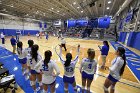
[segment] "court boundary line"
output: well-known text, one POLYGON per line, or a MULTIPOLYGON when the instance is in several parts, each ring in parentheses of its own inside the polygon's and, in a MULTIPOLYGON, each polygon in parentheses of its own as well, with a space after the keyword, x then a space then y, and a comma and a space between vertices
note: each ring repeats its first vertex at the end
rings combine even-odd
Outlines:
MULTIPOLYGON (((140 87, 135 86, 131 84, 126 83, 121 81, 118 81, 118 82, 132 87, 140 89, 140 87)), ((95 74, 105 78, 108 78, 106 76, 99 74, 95 73, 95 74)), ((127 81, 129 80, 123 79, 121 80, 125 80, 127 81)), ((128 81, 131 82, 133 81, 128 81)), ((134 81, 134 83, 135 83, 135 82, 134 81)), ((138 82, 138 84, 139 84, 139 83, 138 82)))
POLYGON ((127 66, 128 68, 133 75, 135 77, 139 84, 140 84, 140 82, 133 72, 132 71, 128 65, 127 66))
MULTIPOLYGON (((130 71, 136 79, 140 85, 140 82, 138 78, 136 76, 132 71, 128 65, 126 66, 128 67, 130 71)), ((130 50, 130 49, 121 44, 121 45, 129 50, 130 50)), ((138 54, 134 52, 134 53, 138 55, 138 54)), ((119 41, 118 43, 120 44, 119 41)), ((132 52, 133 52, 133 51, 132 50, 132 52)), ((140 56, 140 55, 139 54, 139 56, 140 56)), ((128 62, 127 61, 127 63, 128 63, 128 62)))
MULTIPOLYGON (((126 65, 129 69, 130 71, 136 79, 140 85, 140 81, 139 80, 133 72, 128 65, 126 65)), ((123 45, 118 42, 116 43, 118 43, 129 50, 131 49, 129 49, 123 45)), ((115 50, 116 50, 113 45, 109 42, 115 50)), ((132 51, 132 52, 136 54, 136 53, 132 51)), ((126 59, 127 63, 129 62, 127 61, 126 59)))
POLYGON ((13 56, 12 53, 11 55, 0 57, 1 59, 2 57, 2 59, 6 57, 10 57, 13 56))
MULTIPOLYGON (((128 85, 129 86, 140 89, 139 87, 136 87, 130 84, 129 84, 119 81, 120 83, 128 85)), ((105 77, 106 78, 107 77, 99 74, 97 74, 98 76, 105 77)), ((4 57, 8 57, 9 56, 9 57, 13 55, 4 56, 4 57)), ((5 47, 4 49, 6 49, 6 50, 11 52, 10 50, 6 49, 5 47)), ((79 86, 81 87, 81 85, 77 84, 79 86)), ((114 48, 111 43, 111 46, 114 48)), ((0 57, 1 59, 2 57, 0 57)), ((57 46, 57 45, 56 46, 57 46)), ((56 52, 56 51, 55 51, 56 52)), ((130 68, 129 68, 130 69, 130 68)), ((131 70, 130 70, 131 71, 131 70)))
MULTIPOLYGON (((127 81, 131 83, 132 83, 140 85, 139 82, 136 82, 130 81, 126 79, 122 78, 121 80, 127 81)), ((104 73, 100 71, 98 72, 100 72, 99 76, 101 73, 101 76, 106 77, 107 77, 108 74, 104 73)), ((97 73, 94 74, 99 75, 97 73)), ((80 68, 78 67, 77 67, 75 68, 80 68)), ((121 82, 122 82, 123 81, 121 81, 121 82)), ((124 81, 124 83, 125 83, 125 82, 124 81)))
MULTIPOLYGON (((137 83, 137 82, 130 81, 126 79, 122 79, 122 80, 128 81, 128 82, 131 82, 136 84, 139 84, 139 82, 137 83)), ((58 45, 55 46, 55 52, 56 52, 56 54, 59 56, 59 54, 57 53, 56 48, 58 45)), ((133 84, 132 86, 136 87, 133 84)), ((107 77, 103 75, 103 77, 107 77)), ((79 67, 76 67, 76 68, 79 68, 79 67)), ((99 75, 99 76, 102 76, 102 75, 99 75)), ((121 83, 122 81, 120 81, 121 83)), ((128 84, 127 82, 126 84, 128 84)), ((138 88, 140 88, 139 86, 138 88)), ((125 82, 122 82, 125 83, 125 82)), ((113 46, 112 46, 114 48, 113 46)), ((115 49, 114 49, 115 50, 115 49)), ((105 74, 105 73, 104 73, 105 74)), ((98 75, 98 74, 97 74, 98 75)), ((107 74, 106 74, 107 75, 107 74)), ((131 85, 131 84, 130 84, 131 85)))
MULTIPOLYGON (((140 87, 135 86, 131 84, 126 83, 121 81, 117 81, 119 82, 126 85, 139 89, 140 89, 140 87)), ((106 76, 99 74, 95 73, 96 75, 107 78, 106 76)), ((57 55, 59 56, 57 52, 56 51, 56 47, 58 46, 57 44, 54 48, 57 55)), ((129 80, 123 79, 127 81, 129 80)), ((76 68, 77 68, 77 67, 76 66, 76 68)), ((131 82, 132 82, 132 81, 131 80, 131 82)), ((134 83, 135 83, 135 82, 134 81, 134 83)), ((138 82, 138 84, 139 84, 139 83, 138 82)))

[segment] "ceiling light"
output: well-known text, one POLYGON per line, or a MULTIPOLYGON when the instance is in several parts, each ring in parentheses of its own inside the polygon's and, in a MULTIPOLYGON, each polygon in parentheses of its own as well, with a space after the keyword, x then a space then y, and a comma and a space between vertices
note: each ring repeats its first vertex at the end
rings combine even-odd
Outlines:
POLYGON ((108 1, 108 4, 112 3, 110 2, 112 1, 108 1))
POLYGON ((44 15, 45 17, 45 12, 44 15))
POLYGON ((80 12, 83 13, 83 11, 80 12))
POLYGON ((59 12, 61 11, 56 11, 59 12))
POLYGON ((53 10, 55 8, 50 8, 53 10))
POLYGON ((107 10, 111 8, 107 7, 106 10, 107 8, 107 10))
POLYGON ((11 7, 14 7, 12 4, 11 7))
POLYGON ((36 14, 40 13, 38 12, 40 11, 36 11, 36 14))
POLYGON ((83 2, 86 2, 86 0, 83 0, 83 2))
POLYGON ((6 11, 6 9, 1 10, 4 11, 6 11))
POLYGON ((76 3, 77 2, 72 3, 75 5, 76 3))
POLYGON ((76 7, 79 9, 81 7, 76 7))

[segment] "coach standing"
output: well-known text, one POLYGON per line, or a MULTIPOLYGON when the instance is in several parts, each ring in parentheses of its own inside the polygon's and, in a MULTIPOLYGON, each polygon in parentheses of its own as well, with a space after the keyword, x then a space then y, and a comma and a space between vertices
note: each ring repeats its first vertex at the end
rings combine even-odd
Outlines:
POLYGON ((13 52, 15 55, 16 45, 16 40, 13 35, 12 38, 10 40, 11 44, 13 48, 13 52))

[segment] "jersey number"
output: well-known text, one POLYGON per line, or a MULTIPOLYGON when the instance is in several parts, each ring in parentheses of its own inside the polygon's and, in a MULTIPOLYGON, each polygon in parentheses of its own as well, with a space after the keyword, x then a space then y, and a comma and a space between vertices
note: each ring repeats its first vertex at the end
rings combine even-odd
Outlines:
POLYGON ((92 64, 89 64, 88 67, 90 70, 92 68, 92 64))
POLYGON ((42 65, 44 71, 50 71, 47 69, 49 68, 44 65, 42 65))
POLYGON ((71 67, 67 67, 66 70, 68 72, 73 72, 73 68, 71 67))
POLYGON ((30 60, 30 64, 32 64, 32 59, 28 59, 30 60))

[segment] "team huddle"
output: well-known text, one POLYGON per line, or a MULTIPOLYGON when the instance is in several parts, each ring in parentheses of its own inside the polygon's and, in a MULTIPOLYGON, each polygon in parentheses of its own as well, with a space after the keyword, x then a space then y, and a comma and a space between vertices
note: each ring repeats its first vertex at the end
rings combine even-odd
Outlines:
MULTIPOLYGON (((51 57, 53 56, 51 51, 49 50, 45 51, 44 54, 44 60, 43 57, 39 54, 38 49, 39 51, 39 47, 36 43, 35 45, 33 40, 28 40, 28 48, 23 48, 23 44, 20 40, 17 44, 17 51, 20 64, 21 62, 22 68, 22 72, 24 76, 25 74, 26 79, 30 79, 30 84, 32 87, 34 91, 34 93, 37 93, 36 82, 37 81, 39 85, 39 87, 42 92, 43 93, 47 93, 48 87, 49 85, 51 93, 55 93, 55 87, 56 77, 60 74, 60 70, 57 64, 51 57)), ((122 74, 123 74, 126 63, 125 54, 125 49, 121 47, 118 47, 118 48, 115 54, 116 54, 116 58, 112 61, 112 65, 109 68, 110 71, 108 76, 105 81, 103 89, 104 89, 104 93, 109 93, 108 88, 111 87, 110 89, 110 93, 114 93, 115 85, 120 79, 122 74)), ((90 47, 87 51, 87 57, 82 59, 80 67, 80 71, 82 79, 82 93, 83 93, 86 91, 88 92, 86 93, 90 93, 90 87, 95 75, 97 67, 97 62, 95 59, 95 50, 91 48, 90 47), (85 91, 85 85, 87 89, 85 91)), ((77 46, 77 54, 73 61, 73 57, 71 53, 67 53, 65 57, 66 57, 66 59, 65 61, 62 57, 62 44, 60 45, 60 51, 58 56, 60 59, 60 60, 64 67, 64 76, 63 74, 64 89, 65 93, 68 93, 68 84, 71 84, 73 87, 75 92, 77 92, 77 89, 75 77, 75 67, 79 59, 80 45, 77 46)), ((108 54, 107 52, 109 51, 109 47, 108 43, 105 43, 108 41, 103 42, 104 46, 102 47, 100 47, 101 53, 103 56, 102 55, 103 65, 102 64, 101 68, 104 68, 105 64, 105 61, 108 54), (108 50, 103 50, 103 49, 107 49, 108 50)))

